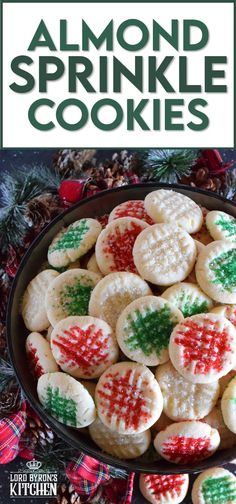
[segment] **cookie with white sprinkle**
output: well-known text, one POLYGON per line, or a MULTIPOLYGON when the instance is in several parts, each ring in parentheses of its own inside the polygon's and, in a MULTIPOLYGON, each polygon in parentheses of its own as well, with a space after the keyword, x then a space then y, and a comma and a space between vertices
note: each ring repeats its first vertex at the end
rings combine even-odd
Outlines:
POLYGON ((186 231, 190 233, 195 233, 200 230, 203 223, 203 216, 201 208, 190 198, 180 193, 171 190, 159 189, 148 194, 144 201, 145 208, 149 216, 157 223, 173 223, 179 226, 186 231))
POLYGON ((158 285, 168 286, 185 279, 192 270, 195 263, 197 252, 195 243, 191 236, 184 230, 173 224, 157 224, 149 227, 140 233, 135 242, 133 250, 134 263, 141 277, 148 281, 158 285))
POLYGON ((211 456, 217 449, 220 443, 220 437, 218 431, 207 424, 196 420, 188 421, 174 423, 169 426, 163 431, 159 432, 154 439, 154 447, 161 456, 170 462, 186 466, 205 459, 211 456))
POLYGON ((81 317, 71 316, 62 320, 55 326, 51 335, 51 346, 54 357, 60 368, 69 374, 77 378, 82 378, 91 379, 99 377, 109 366, 118 360, 119 350, 115 337, 110 326, 102 320, 88 316, 81 317))
POLYGON ((132 362, 119 362, 106 370, 99 379, 96 389, 95 400, 99 418, 107 427, 121 434, 137 434, 146 430, 154 424, 161 414, 163 407, 163 400, 160 388, 152 372, 144 365, 132 362))
POLYGON ((137 275, 129 272, 115 272, 117 273, 112 273, 106 276, 96 285, 91 294, 89 305, 89 315, 100 318, 107 322, 115 330, 117 320, 123 309, 135 299, 152 294, 151 290, 147 283, 137 275))
POLYGON ((236 501, 236 478, 234 474, 227 470, 221 467, 215 467, 204 471, 198 476, 193 485, 192 492, 192 500, 193 504, 234 504, 236 501))
POLYGON ((206 384, 195 384, 190 382, 181 376, 170 362, 158 366, 155 375, 161 389, 164 403, 163 408, 165 414, 174 421, 195 420, 201 419, 209 413, 213 408, 218 400, 220 389, 218 381, 206 384))
POLYGON ((234 326, 225 318, 215 314, 210 313, 206 314, 199 314, 185 319, 175 327, 170 338, 169 351, 171 361, 174 366, 181 375, 192 383, 210 383, 217 380, 222 376, 226 375, 233 367, 236 361, 236 332, 234 326))
POLYGON ((145 296, 135 300, 127 306, 121 314, 117 322, 116 329, 116 335, 118 343, 123 353, 130 359, 148 366, 154 366, 167 361, 169 358, 168 348, 170 336, 175 325, 183 319, 181 312, 167 301, 160 297, 152 296, 145 296))
POLYGON ((139 484, 140 490, 142 494, 150 503, 155 504, 178 504, 182 502, 185 497, 187 493, 189 482, 189 478, 188 474, 165 474, 161 475, 157 474, 141 474, 139 478, 139 484))
POLYGON ((66 228, 59 232, 53 240, 48 250, 48 262, 54 267, 59 268, 67 266, 81 257, 93 247, 102 229, 101 225, 97 220, 90 218, 84 218, 76 221, 66 228))
POLYGON ((61 320, 69 316, 79 315, 78 316, 88 315, 88 309, 90 297, 93 289, 100 279, 100 276, 95 273, 82 269, 70 269, 59 275, 50 284, 46 294, 46 309, 48 318, 52 326, 54 326, 61 320))
POLYGON ((235 243, 236 241, 236 218, 224 212, 218 210, 214 210, 209 212, 206 217, 206 225, 211 235, 214 240, 228 240, 235 243))
POLYGON ((174 285, 165 290, 162 294, 162 297, 169 301, 173 305, 181 311, 184 317, 192 316, 193 315, 210 311, 213 306, 213 302, 196 284, 188 282, 182 282, 174 285))
POLYGON ((124 217, 111 221, 103 230, 99 236, 96 244, 95 251, 97 263, 99 268, 104 275, 117 271, 126 271, 136 273, 137 272, 133 259, 133 246, 138 235, 147 227, 149 227, 147 223, 139 219, 128 217, 124 217))
POLYGON ((45 299, 47 290, 50 284, 59 274, 59 273, 52 269, 47 269, 42 271, 35 277, 31 281, 28 285, 23 295, 21 311, 25 326, 31 331, 39 332, 47 329, 50 325, 46 310, 45 299))
POLYGON ((91 437, 96 444, 103 451, 115 457, 122 459, 131 459, 136 458, 140 456, 145 453, 149 446, 151 442, 151 434, 149 428, 145 431, 138 434, 130 435, 125 434, 121 434, 116 431, 110 429, 105 425, 101 421, 98 417, 89 427, 89 432, 91 437))
POLYGON ((94 402, 90 394, 81 383, 65 373, 59 372, 54 373, 48 373, 41 376, 38 381, 37 390, 39 401, 52 416, 53 417, 60 422, 68 426, 78 428, 82 428, 91 424, 96 419, 96 411, 94 402))
POLYGON ((202 290, 212 299, 221 303, 232 304, 236 303, 236 244, 229 241, 215 241, 205 246, 204 250, 199 254, 196 265, 196 274, 197 280, 202 290))
POLYGON ((235 377, 231 379, 223 394, 221 401, 221 408, 224 421, 226 425, 230 430, 231 431, 236 434, 236 377, 235 377))

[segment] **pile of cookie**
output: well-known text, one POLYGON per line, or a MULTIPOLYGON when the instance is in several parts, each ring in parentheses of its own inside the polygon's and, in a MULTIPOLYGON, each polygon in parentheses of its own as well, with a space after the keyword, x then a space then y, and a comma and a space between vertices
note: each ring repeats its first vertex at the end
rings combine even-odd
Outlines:
POLYGON ((104 451, 116 457, 126 459, 140 457, 152 442, 160 457, 176 464, 188 465, 211 456, 218 449, 229 448, 236 443, 236 218, 219 211, 208 211, 183 194, 168 190, 161 189, 149 193, 144 200, 127 201, 114 208, 102 225, 99 219, 85 218, 76 221, 56 235, 48 250, 48 264, 28 285, 22 300, 22 315, 26 327, 30 332, 25 343, 30 367, 38 381, 37 388, 39 400, 56 420, 74 428, 85 428, 95 443, 104 451))

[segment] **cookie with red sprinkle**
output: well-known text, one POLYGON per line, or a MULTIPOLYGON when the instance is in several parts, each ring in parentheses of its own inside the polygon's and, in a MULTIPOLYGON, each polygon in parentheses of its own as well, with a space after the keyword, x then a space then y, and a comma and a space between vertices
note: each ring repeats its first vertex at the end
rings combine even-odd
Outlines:
POLYGON ((99 418, 107 427, 122 434, 137 434, 146 430, 155 423, 161 414, 163 407, 163 400, 160 388, 152 372, 145 365, 129 362, 120 362, 110 367, 103 373, 98 382, 96 389, 95 400, 99 418))
POLYGON ((189 478, 188 474, 165 474, 161 475, 157 474, 141 474, 139 480, 139 484, 140 490, 142 494, 150 503, 155 504, 177 504, 181 503, 186 496, 189 484, 189 478))
POLYGON ((146 223, 151 225, 155 223, 152 218, 148 215, 144 207, 144 201, 142 200, 129 200, 127 201, 122 203, 114 208, 110 214, 108 223, 116 219, 124 217, 132 217, 145 221, 146 223))
POLYGON ((59 371, 59 368, 53 356, 49 343, 41 334, 36 332, 31 332, 28 336, 25 344, 27 357, 31 371, 37 379, 42 375, 46 373, 59 371))
POLYGON ((205 459, 211 456, 217 449, 220 443, 220 437, 218 431, 207 424, 200 421, 185 421, 183 422, 173 423, 164 430, 157 434, 154 440, 154 447, 161 456, 172 463, 189 466, 188 465, 205 459))
POLYGON ((98 377, 112 364, 117 361, 119 352, 117 342, 110 326, 105 322, 96 318, 88 316, 80 317, 72 316, 62 320, 55 326, 51 335, 51 346, 54 357, 60 368, 69 374, 77 378, 83 378, 90 379, 98 377))
POLYGON ((185 378, 191 382, 196 383, 210 383, 217 380, 228 373, 234 367, 236 360, 236 331, 233 325, 225 318, 217 314, 210 313, 206 314, 200 314, 189 317, 175 327, 170 338, 169 352, 172 363, 179 373, 185 378))
POLYGON ((128 217, 123 217, 110 222, 101 233, 98 238, 95 249, 96 258, 98 266, 102 273, 105 275, 112 272, 119 271, 126 271, 136 273, 137 271, 133 259, 133 247, 137 236, 149 225, 140 219, 128 217))

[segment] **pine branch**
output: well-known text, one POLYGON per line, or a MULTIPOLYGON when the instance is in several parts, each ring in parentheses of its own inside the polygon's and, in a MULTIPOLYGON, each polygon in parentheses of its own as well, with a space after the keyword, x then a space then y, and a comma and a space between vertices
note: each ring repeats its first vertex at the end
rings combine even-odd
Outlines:
POLYGON ((14 247, 22 246, 25 237, 30 228, 29 224, 25 216, 27 205, 31 200, 45 193, 51 192, 56 193, 62 178, 57 170, 52 170, 43 165, 35 165, 33 166, 24 166, 17 170, 15 170, 11 173, 3 172, 0 179, 0 210, 0 246, 3 253, 7 252, 8 248, 10 244, 14 247))
POLYGON ((58 473, 59 481, 65 478, 65 468, 71 459, 76 456, 77 451, 69 445, 57 437, 55 435, 54 442, 45 446, 40 445, 35 448, 34 454, 35 458, 42 463, 41 469, 47 471, 53 470, 58 473))
POLYGON ((8 388, 13 385, 18 385, 15 378, 15 373, 11 363, 0 357, 0 392, 2 392, 8 388))
POLYGON ((179 181, 183 176, 189 176, 191 173, 192 167, 196 160, 197 156, 197 152, 189 149, 150 149, 147 153, 145 161, 145 166, 147 171, 147 175, 149 180, 160 181, 170 183, 175 183, 179 181))

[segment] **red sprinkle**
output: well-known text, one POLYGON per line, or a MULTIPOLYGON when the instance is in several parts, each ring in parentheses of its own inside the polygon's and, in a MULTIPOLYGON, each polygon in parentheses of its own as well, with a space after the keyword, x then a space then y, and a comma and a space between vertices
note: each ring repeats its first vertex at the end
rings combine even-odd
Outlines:
POLYGON ((205 319, 204 325, 200 325, 200 324, 191 320, 187 320, 181 324, 174 341, 178 345, 183 346, 183 351, 184 367, 188 367, 193 362, 195 361, 194 374, 207 374, 212 368, 218 372, 222 370, 224 362, 225 352, 232 352, 226 328, 221 331, 215 329, 215 322, 209 319, 205 319), (187 331, 183 329, 187 327, 187 331))
POLYGON ((109 215, 110 214, 104 214, 104 215, 96 217, 96 220, 101 224, 103 229, 105 228, 108 223, 109 215))
POLYGON ((88 376, 92 374, 94 365, 95 367, 103 363, 106 363, 109 356, 108 347, 108 343, 109 335, 104 335, 101 329, 96 329, 96 325, 92 324, 84 330, 77 326, 71 327, 70 330, 64 330, 63 334, 58 334, 56 339, 52 340, 53 344, 59 348, 61 353, 60 362, 62 364, 68 363, 68 366, 78 366, 83 369, 84 373, 88 376))
POLYGON ((134 263, 132 254, 134 243, 136 239, 139 234, 144 228, 138 225, 134 222, 131 222, 128 229, 122 232, 120 230, 118 226, 114 229, 114 232, 108 235, 106 239, 106 245, 103 249, 103 251, 107 256, 112 255, 113 264, 110 269, 112 271, 127 271, 137 273, 134 263))
POLYGON ((135 201, 128 201, 123 203, 116 209, 114 217, 114 220, 118 218, 127 217, 132 217, 137 218, 146 222, 151 225, 155 224, 154 223, 154 222, 145 210, 143 201, 139 201, 133 200, 135 201))
MULTIPOLYGON (((124 376, 120 376, 118 372, 114 374, 110 373, 106 375, 107 382, 103 384, 103 390, 98 390, 98 393, 101 399, 101 407, 109 420, 115 414, 118 421, 124 420, 126 428, 132 428, 137 429, 141 422, 147 422, 151 415, 150 412, 146 411, 148 404, 140 388, 133 383, 131 381, 132 370, 127 370, 124 376)), ((147 385, 147 381, 143 380, 143 385, 147 385)))
POLYGON ((181 492, 181 488, 185 481, 184 475, 179 474, 165 475, 151 474, 144 475, 144 480, 153 495, 158 498, 160 496, 166 497, 170 493, 173 498, 176 496, 180 496, 181 492))
POLYGON ((210 439, 209 437, 199 437, 197 438, 181 436, 170 436, 168 440, 164 442, 162 451, 164 455, 166 455, 170 461, 176 462, 181 464, 185 464, 192 463, 198 460, 204 459, 209 455, 210 439))
POLYGON ((45 373, 40 363, 39 358, 37 354, 37 349, 30 344, 28 350, 27 349, 27 353, 29 360, 30 368, 31 370, 35 375, 38 378, 45 373))

